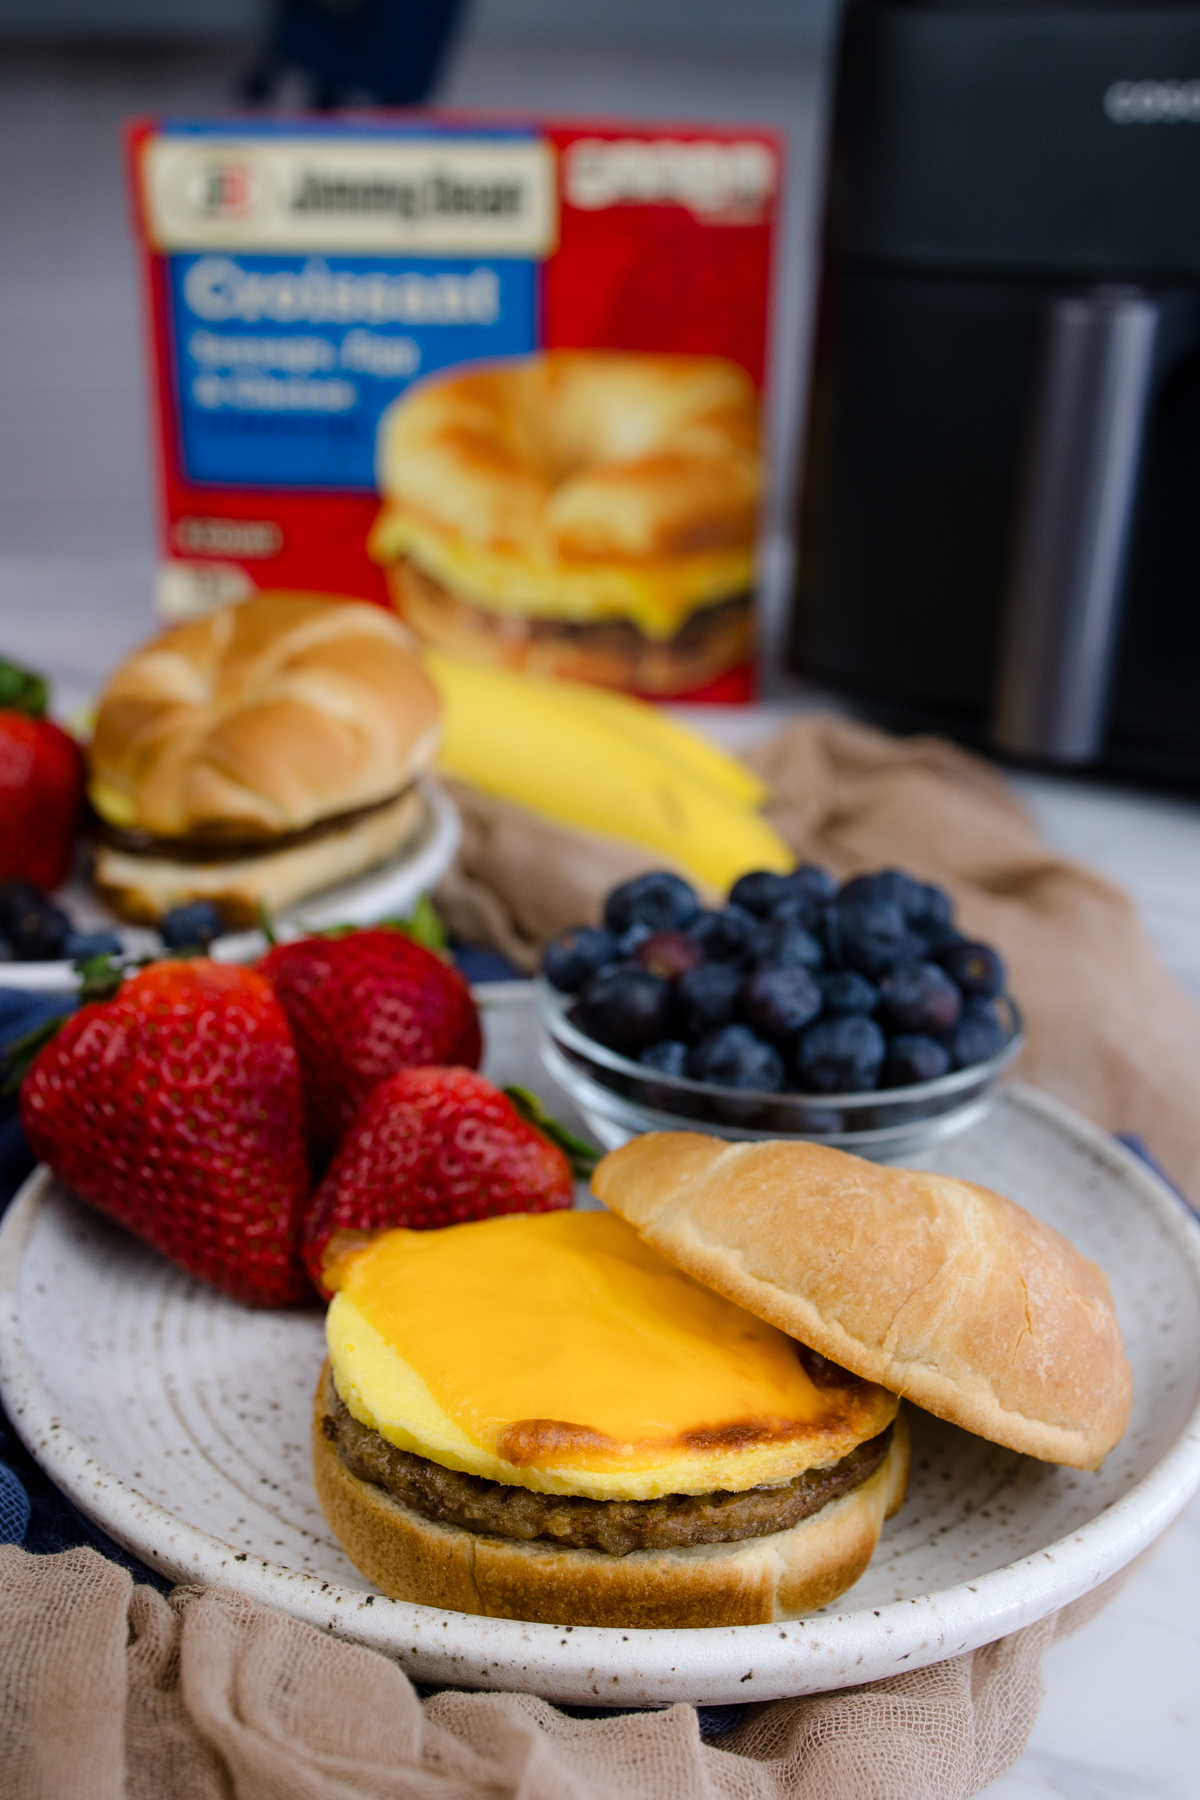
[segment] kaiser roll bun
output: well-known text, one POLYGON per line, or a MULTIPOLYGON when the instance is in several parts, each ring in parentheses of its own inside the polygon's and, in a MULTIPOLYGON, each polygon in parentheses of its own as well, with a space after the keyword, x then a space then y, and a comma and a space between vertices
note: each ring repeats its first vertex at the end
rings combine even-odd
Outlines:
POLYGON ((266 592, 171 629, 131 655, 112 677, 101 697, 91 753, 90 793, 97 812, 112 826, 166 840, 202 840, 261 849, 270 837, 302 831, 328 818, 394 800, 429 762, 436 746, 439 703, 435 688, 411 654, 407 631, 389 611, 371 604, 311 594, 266 592))
POLYGON ((978 1435, 1045 1461, 1095 1470, 1125 1430, 1131 1404, 1131 1377, 1107 1281, 1065 1238, 1012 1202, 976 1184, 944 1175, 882 1166, 815 1143, 789 1142, 730 1143, 699 1133, 667 1133, 642 1136, 604 1158, 593 1175, 594 1193, 669 1261, 831 1360, 978 1435))

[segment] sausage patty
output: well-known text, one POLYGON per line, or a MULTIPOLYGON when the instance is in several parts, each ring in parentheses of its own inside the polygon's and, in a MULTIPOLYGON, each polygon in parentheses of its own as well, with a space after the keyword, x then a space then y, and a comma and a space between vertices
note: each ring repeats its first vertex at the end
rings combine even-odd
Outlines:
POLYGON ((399 1448, 353 1418, 329 1378, 323 1429, 350 1473, 381 1488, 427 1518, 476 1532, 522 1540, 547 1539, 566 1546, 599 1550, 620 1556, 631 1551, 737 1541, 785 1531, 867 1480, 884 1461, 892 1436, 891 1426, 832 1465, 806 1470, 784 1486, 697 1495, 670 1495, 651 1501, 605 1501, 577 1496, 549 1495, 452 1470, 399 1448))

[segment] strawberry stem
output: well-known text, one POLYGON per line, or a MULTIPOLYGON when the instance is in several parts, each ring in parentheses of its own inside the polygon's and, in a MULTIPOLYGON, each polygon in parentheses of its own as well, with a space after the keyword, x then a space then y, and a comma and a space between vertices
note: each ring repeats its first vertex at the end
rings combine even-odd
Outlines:
POLYGON ((257 915, 259 928, 269 947, 275 947, 278 941, 273 922, 265 903, 260 898, 257 908, 257 915))
POLYGON ((519 1114, 566 1154, 575 1175, 582 1180, 589 1177, 603 1153, 571 1132, 549 1112, 539 1097, 530 1090, 515 1084, 502 1089, 519 1114))
POLYGON ((396 931, 408 937, 422 947, 445 957, 448 944, 448 933, 428 894, 421 894, 409 918, 395 916, 382 918, 372 925, 338 924, 318 930, 310 935, 330 939, 339 939, 367 929, 384 929, 396 931))
POLYGON ((21 711, 35 718, 41 718, 45 713, 49 697, 49 688, 44 678, 0 657, 0 709, 21 711))
POLYGON ((402 932, 423 947, 435 951, 444 951, 449 943, 446 928, 429 895, 425 892, 419 896, 412 913, 408 919, 391 918, 382 922, 402 932))
POLYGON ((117 993, 125 977, 126 969, 109 954, 102 954, 77 960, 73 966, 80 976, 80 1000, 83 1004, 110 999, 117 993))

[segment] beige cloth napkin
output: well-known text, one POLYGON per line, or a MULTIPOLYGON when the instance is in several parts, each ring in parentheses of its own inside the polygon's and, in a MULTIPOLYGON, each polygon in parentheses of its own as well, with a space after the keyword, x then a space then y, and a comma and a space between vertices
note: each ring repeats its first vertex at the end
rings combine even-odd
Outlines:
MULTIPOLYGON (((955 899, 963 929, 998 946, 1010 964, 1012 990, 1025 1013, 1029 1038, 1019 1072, 1111 1131, 1138 1134, 1175 1182, 1200 1202, 1200 1013, 1169 975, 1141 930, 1134 903, 1111 883, 1049 851, 1009 787, 989 765, 934 738, 899 740, 835 716, 817 714, 792 724, 747 758, 773 787, 773 820, 799 857, 824 864, 840 877, 893 865, 945 886, 955 899)), ((458 787, 466 832, 461 857, 436 896, 455 930, 467 939, 492 944, 529 972, 545 940, 563 927, 597 920, 604 893, 616 882, 661 860, 625 844, 563 829, 517 806, 458 787)))
POLYGON ((967 1800, 1010 1766, 1024 1746, 1041 1700, 1040 1658, 1045 1647, 1090 1618, 1109 1596, 1108 1590, 985 1649, 865 1687, 758 1707, 719 1747, 702 1743, 692 1707, 605 1719, 575 1719, 527 1695, 442 1692, 422 1702, 399 1667, 379 1653, 325 1637, 308 1626, 222 1590, 176 1589, 169 1601, 85 1547, 42 1558, 7 1545, 0 1549, 0 1800, 967 1800))

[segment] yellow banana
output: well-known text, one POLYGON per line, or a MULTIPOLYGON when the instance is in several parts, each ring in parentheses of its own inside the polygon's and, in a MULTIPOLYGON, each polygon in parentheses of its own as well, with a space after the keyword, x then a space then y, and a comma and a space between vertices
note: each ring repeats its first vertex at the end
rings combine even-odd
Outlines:
POLYGON ((742 763, 708 739, 676 722, 658 707, 614 691, 576 683, 571 685, 576 704, 588 706, 643 742, 645 746, 724 797, 750 810, 759 808, 769 796, 768 785, 742 763))
MULTIPOLYGON (((591 704, 593 691, 577 684, 539 680, 427 651, 425 662, 442 695, 444 709, 441 769, 482 789, 511 799, 564 824, 635 842, 681 865, 709 887, 724 892, 737 876, 753 868, 790 869, 795 858, 769 822, 688 770, 684 754, 662 755, 654 731, 629 727, 629 710, 645 705, 631 700, 618 707, 591 704)), ((671 724, 671 733, 688 737, 685 728, 671 724)))

